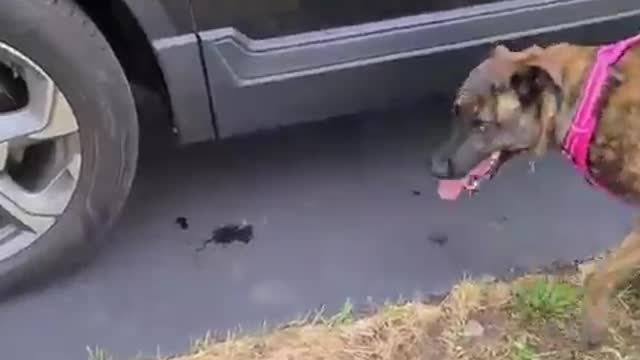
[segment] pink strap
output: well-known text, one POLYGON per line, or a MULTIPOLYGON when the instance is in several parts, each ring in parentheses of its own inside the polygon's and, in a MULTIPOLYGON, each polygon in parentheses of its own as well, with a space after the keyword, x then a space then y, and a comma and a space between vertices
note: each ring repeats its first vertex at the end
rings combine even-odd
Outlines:
POLYGON ((640 41, 640 34, 635 36, 613 44, 603 46, 599 48, 593 67, 582 93, 582 97, 575 116, 564 140, 563 149, 565 153, 569 158, 591 183, 596 183, 590 176, 588 165, 588 152, 591 141, 597 125, 596 112, 599 97, 609 77, 609 68, 618 62, 628 49, 640 41))

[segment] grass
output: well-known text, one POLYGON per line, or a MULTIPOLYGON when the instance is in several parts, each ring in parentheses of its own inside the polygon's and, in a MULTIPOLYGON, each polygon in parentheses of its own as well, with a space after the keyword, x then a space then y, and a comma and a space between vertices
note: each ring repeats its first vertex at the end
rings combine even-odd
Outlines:
POLYGON ((513 351, 512 349, 513 357, 512 355, 513 360, 537 360, 540 358, 538 354, 535 350, 529 343, 525 342, 519 342, 517 341, 513 343, 513 351))
MULTIPOLYGON (((377 307, 376 311, 363 317, 358 315, 352 302, 348 300, 334 316, 327 316, 323 309, 312 311, 289 323, 251 335, 229 332, 223 336, 209 334, 193 343, 189 354, 172 357, 172 360, 368 360, 601 360, 640 360, 640 289, 636 279, 623 288, 612 304, 609 338, 601 348, 589 349, 581 343, 579 310, 582 302, 581 283, 590 267, 585 265, 579 272, 559 275, 528 275, 510 282, 464 280, 454 287, 446 298, 438 303, 412 302, 386 303, 377 307)), ((106 360, 110 359, 102 350, 90 350, 90 360, 106 360)))
POLYGON ((539 321, 562 320, 566 319, 574 315, 579 303, 579 291, 577 287, 568 283, 553 281, 546 279, 538 279, 532 283, 516 289, 514 296, 516 312, 526 320, 531 321, 539 321))
POLYGON ((350 324, 355 321, 354 306, 348 298, 347 300, 339 312, 330 319, 328 323, 329 326, 337 326, 350 324))
POLYGON ((96 348, 87 347, 88 359, 91 360, 113 360, 113 358, 108 355, 105 351, 101 349, 96 347, 96 348))
POLYGON ((206 351, 209 347, 215 343, 215 339, 212 335, 211 332, 207 332, 207 334, 203 337, 195 340, 191 342, 191 344, 190 348, 192 353, 200 353, 206 351))

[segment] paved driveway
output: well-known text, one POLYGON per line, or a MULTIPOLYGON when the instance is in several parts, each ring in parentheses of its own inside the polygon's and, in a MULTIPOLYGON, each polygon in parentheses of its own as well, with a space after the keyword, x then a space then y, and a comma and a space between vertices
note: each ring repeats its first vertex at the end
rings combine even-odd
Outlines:
POLYGON ((0 345, 5 359, 86 360, 85 345, 97 344, 122 359, 142 351, 149 354, 185 351, 189 341, 211 329, 227 329, 239 324, 250 329, 266 321, 277 322, 323 304, 334 310, 348 297, 362 303, 369 296, 376 300, 444 291, 464 274, 506 273, 513 269, 584 257, 617 242, 628 228, 631 212, 602 193, 590 190, 558 155, 538 164, 535 174, 528 173, 526 161, 512 163, 475 198, 451 204, 436 200, 434 183, 426 176, 425 161, 427 151, 442 138, 444 106, 364 116, 357 119, 332 121, 232 141, 221 145, 204 144, 178 150, 152 145, 143 161, 132 198, 120 223, 112 234, 113 244, 86 270, 43 291, 18 298, 0 305, 0 345), (197 252, 214 229, 227 224, 253 226, 248 244, 211 245, 197 252), (174 220, 184 216, 189 229, 182 229, 174 220))

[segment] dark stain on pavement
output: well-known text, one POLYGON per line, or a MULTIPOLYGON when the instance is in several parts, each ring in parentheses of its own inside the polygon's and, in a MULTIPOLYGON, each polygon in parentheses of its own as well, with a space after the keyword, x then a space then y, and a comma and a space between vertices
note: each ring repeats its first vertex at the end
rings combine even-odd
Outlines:
POLYGON ((187 230, 189 227, 188 221, 186 217, 183 217, 181 216, 176 218, 175 223, 183 230, 187 230))
POLYGON ((438 232, 434 232, 428 235, 428 240, 440 246, 443 246, 447 244, 449 240, 448 235, 444 233, 438 232))
POLYGON ((246 224, 239 225, 235 224, 228 224, 217 228, 212 232, 212 236, 204 241, 201 247, 196 250, 201 251, 205 249, 209 244, 213 243, 225 246, 235 242, 247 244, 254 238, 253 226, 246 224))

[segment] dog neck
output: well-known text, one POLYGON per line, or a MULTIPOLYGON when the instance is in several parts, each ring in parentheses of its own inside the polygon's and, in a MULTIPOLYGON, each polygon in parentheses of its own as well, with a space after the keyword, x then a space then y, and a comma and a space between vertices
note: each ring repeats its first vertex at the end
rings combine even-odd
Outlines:
POLYGON ((575 106, 568 107, 564 100, 565 97, 560 89, 549 90, 543 95, 544 99, 538 105, 538 109, 532 121, 539 121, 541 130, 541 133, 537 143, 532 146, 531 151, 539 157, 543 157, 548 149, 561 150, 565 138, 570 128, 576 111, 575 106))
MULTIPOLYGON (((558 147, 562 146, 574 121, 578 111, 586 78, 589 72, 595 56, 595 51, 590 51, 588 60, 582 62, 576 66, 566 65, 567 71, 573 73, 565 83, 565 86, 556 88, 552 95, 555 97, 557 111, 553 119, 552 126, 554 145, 558 147)), ((617 69, 612 68, 607 82, 600 95, 600 106, 607 102, 612 91, 622 84, 622 76, 617 69)), ((590 50, 594 48, 587 48, 590 50)))
POLYGON ((632 122, 629 118, 632 112, 615 110, 623 104, 633 104, 633 96, 638 92, 633 90, 634 84, 628 70, 637 66, 637 57, 631 54, 618 66, 620 59, 625 56, 626 47, 633 45, 640 37, 636 36, 628 41, 607 46, 598 50, 598 64, 594 65, 595 56, 593 48, 584 48, 583 56, 574 57, 570 67, 564 62, 563 71, 571 76, 569 81, 564 81, 559 91, 562 97, 560 109, 554 118, 554 141, 557 146, 563 148, 572 161, 585 176, 590 183, 600 185, 614 195, 626 197, 631 194, 636 200, 640 199, 639 184, 635 180, 640 173, 632 166, 638 162, 639 148, 635 140, 625 142, 629 135, 610 130, 625 126, 623 122, 632 122), (570 133, 575 124, 576 133, 570 133), (585 86, 591 93, 584 93, 585 86), (625 153, 624 157, 617 157, 621 153, 625 153), (630 144, 625 147, 619 144, 630 144))
POLYGON ((549 122, 545 123, 545 119, 541 118, 545 138, 548 145, 554 148, 561 148, 577 111, 583 88, 584 83, 596 58, 597 47, 585 46, 578 46, 566 44, 558 44, 544 49, 542 53, 538 55, 539 61, 552 77, 554 81, 554 87, 546 90, 545 96, 555 98, 555 105, 551 111, 542 109, 545 105, 541 106, 540 116, 552 116, 549 122))
POLYGON ((576 114, 578 108, 577 104, 568 104, 563 101, 563 97, 562 93, 556 94, 556 96, 560 104, 558 114, 554 117, 552 133, 553 131, 554 146, 559 149, 561 149, 563 145, 565 139, 571 126, 576 114))

